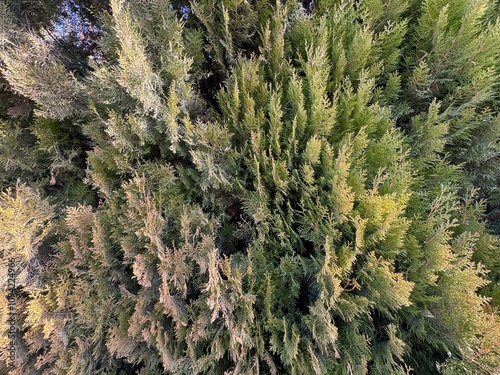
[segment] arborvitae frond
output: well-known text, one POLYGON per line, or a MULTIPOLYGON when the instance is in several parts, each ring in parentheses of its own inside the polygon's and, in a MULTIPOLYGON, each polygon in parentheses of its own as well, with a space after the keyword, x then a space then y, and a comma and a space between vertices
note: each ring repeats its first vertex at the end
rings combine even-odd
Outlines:
POLYGON ((160 77, 154 72, 148 60, 146 53, 146 47, 138 28, 133 20, 133 17, 125 2, 116 0, 111 2, 111 7, 114 20, 114 26, 116 30, 116 37, 120 43, 120 49, 118 53, 119 71, 117 80, 133 98, 138 100, 143 106, 145 113, 151 112, 154 117, 159 116, 161 104, 161 92, 163 84, 160 77))
MULTIPOLYGON (((26 362, 26 369, 34 368, 29 364, 29 352, 26 345, 30 343, 30 337, 23 334, 23 326, 33 326, 35 332, 38 328, 38 319, 41 312, 35 298, 20 294, 21 289, 26 292, 33 291, 36 296, 44 285, 42 274, 49 261, 50 253, 45 243, 52 229, 53 208, 34 191, 25 185, 18 183, 15 192, 8 190, 1 193, 0 200, 0 241, 2 245, 2 250, 0 267, 2 276, 0 280, 2 301, 1 340, 2 347, 0 360, 4 363, 10 363, 9 353, 11 340, 15 341, 18 351, 14 359, 14 367, 21 369, 26 362)), ((44 336, 49 336, 51 332, 50 322, 46 321, 46 325, 43 332, 44 336)))
MULTIPOLYGON (((38 285, 34 280, 38 278, 40 271, 39 266, 44 262, 39 259, 38 251, 44 238, 50 233, 53 211, 46 200, 42 200, 36 192, 24 185, 18 184, 14 193, 11 189, 1 193, 0 208, 0 240, 2 244, 2 268, 6 269, 10 260, 14 260, 16 265, 17 284, 29 287, 38 285)), ((2 282, 2 289, 7 289, 5 278, 2 282)), ((7 278, 7 271, 2 274, 7 278)))
POLYGON ((34 34, 10 34, 8 30, 0 30, 4 41, 0 51, 0 58, 2 62, 2 74, 16 92, 29 98, 40 106, 39 115, 57 119, 64 119, 79 114, 83 114, 86 110, 84 106, 86 101, 82 96, 81 86, 72 73, 70 73, 54 54, 53 50, 47 41, 34 34))

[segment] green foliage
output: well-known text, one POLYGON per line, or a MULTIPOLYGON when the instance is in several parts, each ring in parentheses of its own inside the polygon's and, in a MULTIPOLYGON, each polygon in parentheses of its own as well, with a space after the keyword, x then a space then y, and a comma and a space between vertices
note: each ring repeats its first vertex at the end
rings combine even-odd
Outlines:
POLYGON ((27 348, 24 335, 24 327, 30 323, 24 319, 24 313, 27 305, 32 303, 28 293, 37 293, 44 287, 42 273, 50 264, 50 243, 54 233, 55 226, 52 221, 54 215, 53 208, 34 191, 25 185, 18 184, 15 191, 9 190, 1 193, 0 200, 0 241, 2 245, 1 251, 0 308, 2 318, 0 322, 2 363, 11 362, 8 358, 11 340, 15 340, 17 349, 15 355, 14 364, 15 368, 22 368, 26 362, 26 370, 30 371, 33 369, 29 352, 27 348))
MULTIPOLYGON (((423 111, 436 100, 440 101, 441 111, 436 112, 435 124, 439 126, 447 124, 448 130, 445 140, 444 152, 449 153, 449 160, 455 165, 461 165, 467 175, 468 182, 478 189, 481 197, 488 200, 490 211, 496 211, 498 206, 496 195, 499 179, 497 166, 500 154, 498 139, 499 135, 498 110, 498 57, 496 52, 500 41, 500 24, 491 15, 495 8, 494 3, 487 1, 459 1, 455 2, 427 1, 414 18, 414 26, 408 35, 410 41, 405 58, 407 84, 404 96, 409 106, 417 113, 423 111)), ((491 216, 490 220, 495 226, 497 219, 491 216)))
MULTIPOLYGON (((2 193, 0 207, 0 217, 2 230, 0 234, 0 239, 2 243, 2 266, 5 270, 9 261, 15 260, 19 269, 18 274, 17 284, 26 287, 36 283, 30 279, 37 278, 39 272, 38 267, 40 262, 37 258, 39 248, 43 239, 47 236, 51 229, 51 220, 53 213, 51 208, 46 200, 41 200, 37 193, 26 186, 18 185, 15 194, 10 190, 2 193)), ((6 289, 6 280, 2 280, 2 290, 6 289)), ((6 278, 7 272, 2 272, 2 273, 6 278)))
MULTIPOLYGON (((493 4, 485 0, 407 2, 402 0, 285 2, 205 1, 178 2, 113 0, 102 21, 101 49, 83 76, 75 76, 43 33, 29 34, 20 27, 2 29, 1 71, 11 90, 27 97, 38 110, 20 119, 3 107, 1 159, 9 160, 7 185, 16 171, 23 171, 33 187, 19 185, 17 195, 4 193, 4 241, 16 255, 33 248, 23 264, 27 269, 43 247, 51 263, 27 273, 39 282, 22 283, 24 313, 19 334, 20 363, 12 374, 306 374, 491 374, 500 369, 500 330, 498 282, 498 238, 490 234, 483 218, 486 206, 493 216, 498 178, 497 62, 491 49, 500 42, 493 4), (36 169, 43 165, 50 175, 50 185, 40 183, 36 169), (46 200, 34 188, 45 188, 46 200)), ((2 26, 14 18, 4 11, 2 26)))

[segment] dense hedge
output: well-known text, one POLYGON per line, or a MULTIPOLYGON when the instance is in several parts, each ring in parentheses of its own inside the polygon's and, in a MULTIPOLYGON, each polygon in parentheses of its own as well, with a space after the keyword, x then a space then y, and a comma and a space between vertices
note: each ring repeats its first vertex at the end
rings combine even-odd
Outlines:
POLYGON ((0 189, 1 312, 0 371, 16 374, 478 374, 500 372, 500 258, 498 237, 500 217, 499 16, 494 0, 373 0, 317 1, 211 0, 166 2, 162 0, 62 1, 11 1, 0 4, 0 189))

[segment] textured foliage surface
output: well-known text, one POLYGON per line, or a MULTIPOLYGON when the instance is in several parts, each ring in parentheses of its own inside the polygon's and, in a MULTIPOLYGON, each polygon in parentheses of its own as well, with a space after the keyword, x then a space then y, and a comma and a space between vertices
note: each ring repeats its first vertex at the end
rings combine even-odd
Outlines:
MULTIPOLYGON (((343 374, 493 374, 500 371, 500 262, 498 237, 500 128, 498 98, 500 32, 497 5, 489 0, 363 1, 212 1, 115 0, 103 3, 75 0, 55 3, 36 14, 34 0, 0 5, 0 60, 1 64, 0 145, 0 218, 1 268, 16 262, 16 320, 9 319, 9 281, 2 279, 0 295, 2 348, 10 346, 8 331, 15 324, 16 359, 10 374, 343 374)), ((6 353, 0 357, 4 370, 10 361, 6 353)))

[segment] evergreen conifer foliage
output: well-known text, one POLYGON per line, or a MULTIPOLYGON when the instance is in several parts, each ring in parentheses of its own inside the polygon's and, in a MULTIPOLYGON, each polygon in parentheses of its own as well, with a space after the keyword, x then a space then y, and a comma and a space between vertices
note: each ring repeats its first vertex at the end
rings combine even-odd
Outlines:
POLYGON ((15 366, 22 367, 23 362, 29 363, 27 369, 30 369, 29 362, 30 354, 24 339, 24 327, 29 324, 24 313, 31 302, 30 294, 39 292, 43 285, 42 273, 50 264, 50 245, 49 240, 54 228, 52 221, 53 215, 53 208, 32 189, 25 185, 18 184, 15 191, 9 190, 3 193, 0 198, 0 239, 2 244, 0 293, 2 321, 1 335, 2 354, 1 359, 3 367, 13 359, 9 357, 9 348, 12 339, 16 345, 16 351, 15 366))
MULTIPOLYGON (((481 46, 496 37, 496 22, 483 31, 476 27, 485 20, 489 2, 476 9, 471 2, 349 1, 318 1, 304 7, 298 2, 195 1, 175 6, 160 0, 130 1, 113 0, 103 22, 102 54, 83 78, 74 76, 42 40, 33 46, 35 61, 45 51, 46 63, 22 66, 29 36, 21 30, 4 37, 18 46, 3 45, 3 73, 13 88, 39 106, 32 120, 77 125, 91 143, 84 182, 97 192, 100 204, 54 208, 27 187, 2 195, 0 217, 11 252, 23 253, 12 233, 22 230, 34 250, 44 241, 53 245, 50 266, 36 269, 37 283, 25 283, 19 364, 11 374, 337 374, 488 374, 500 370, 500 319, 488 299, 477 292, 486 285, 487 266, 472 259, 493 259, 499 242, 487 233, 475 189, 465 189, 477 183, 445 155, 455 149, 462 124, 494 111, 494 62, 488 53, 470 42, 471 35, 481 34, 481 46), (482 67, 464 72, 464 62, 448 62, 444 41, 455 38, 469 44, 464 56, 482 56, 482 67), (57 223, 57 244, 49 230, 54 211, 64 212, 57 223), (52 96, 43 88, 48 79, 56 79, 60 89, 52 96), (412 61, 416 35, 423 41, 417 52, 430 50, 412 61), (215 96, 208 80, 222 77, 215 96), (449 25, 432 33, 434 23, 449 25), (39 78, 34 68, 50 75, 39 78), (175 10, 187 6, 182 18, 175 10), (458 105, 449 98, 461 94, 458 105), (29 226, 19 229, 26 215, 29 226), (59 108, 59 97, 69 105, 59 108), (442 71, 439 61, 450 65, 442 71)), ((41 143, 51 141, 40 125, 41 143)), ((464 146, 483 142, 478 138, 464 146)))
MULTIPOLYGON (((429 107, 435 99, 440 102, 439 118, 434 121, 448 126, 445 151, 449 154, 449 159, 456 165, 462 165, 468 177, 469 183, 479 189, 479 195, 487 201, 492 212, 498 205, 498 167, 499 146, 498 103, 498 44, 500 40, 500 31, 494 4, 486 1, 475 2, 463 1, 450 3, 435 1, 426 1, 421 12, 415 12, 413 16, 413 26, 408 35, 411 41, 408 45, 404 60, 407 67, 404 95, 410 107, 417 112, 429 107)), ((490 219, 493 225, 494 230, 498 232, 497 218, 492 215, 490 219)))

